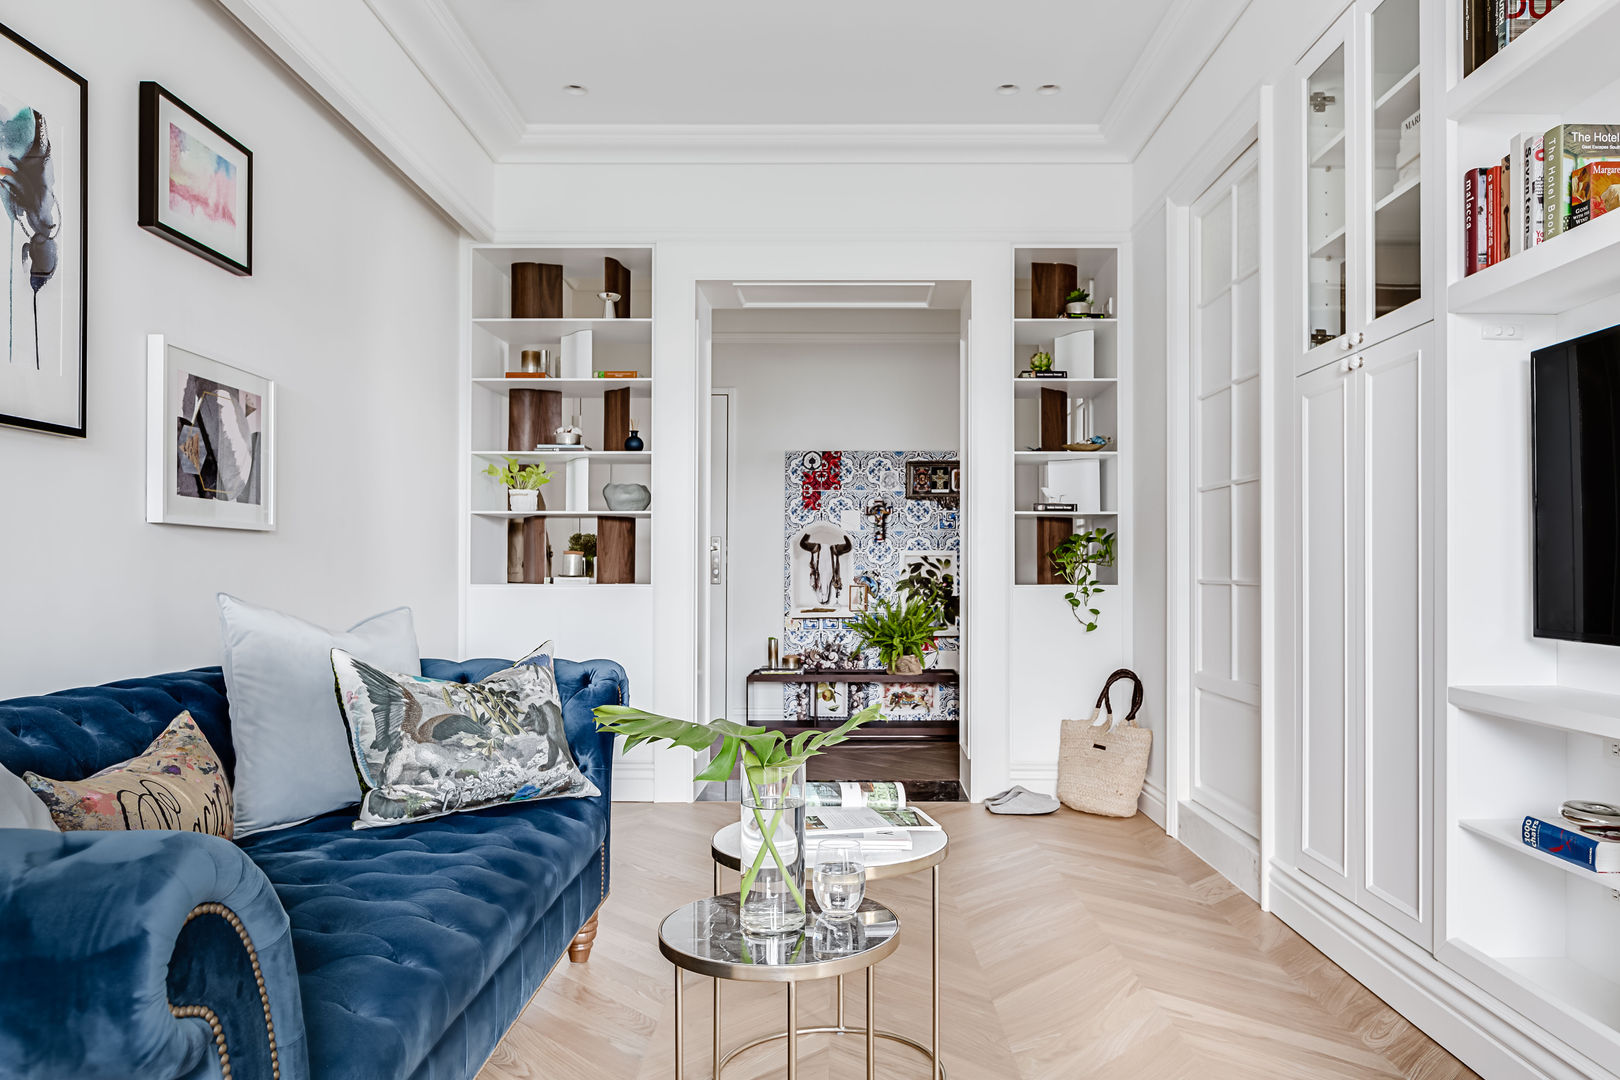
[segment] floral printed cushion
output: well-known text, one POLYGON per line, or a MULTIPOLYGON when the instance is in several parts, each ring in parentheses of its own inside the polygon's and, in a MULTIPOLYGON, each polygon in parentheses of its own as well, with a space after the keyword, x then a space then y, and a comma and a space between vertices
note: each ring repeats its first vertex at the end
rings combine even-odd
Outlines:
POLYGON ((27 771, 22 778, 45 804, 58 827, 63 831, 174 830, 201 832, 230 839, 233 834, 233 797, 219 757, 188 712, 181 712, 139 757, 108 767, 81 781, 58 781, 27 771))
POLYGON ((591 797, 600 792, 578 767, 566 739, 549 642, 527 658, 476 683, 467 684, 385 672, 337 648, 331 652, 337 691, 363 793, 355 829, 423 820, 456 812, 553 797, 591 797))

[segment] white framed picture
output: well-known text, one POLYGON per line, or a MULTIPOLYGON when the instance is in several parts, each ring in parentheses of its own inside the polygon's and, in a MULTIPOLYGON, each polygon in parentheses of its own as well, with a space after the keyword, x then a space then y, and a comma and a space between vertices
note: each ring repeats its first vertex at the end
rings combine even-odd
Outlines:
POLYGON ((275 529, 275 386, 271 380, 174 346, 162 335, 148 335, 148 432, 147 521, 157 523, 265 531, 275 529))

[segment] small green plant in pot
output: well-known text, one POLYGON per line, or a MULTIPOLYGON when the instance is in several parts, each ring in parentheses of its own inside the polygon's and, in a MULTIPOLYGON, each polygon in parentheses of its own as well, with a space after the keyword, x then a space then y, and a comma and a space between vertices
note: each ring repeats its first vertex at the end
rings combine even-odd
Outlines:
POLYGON ((1054 363, 1052 354, 1045 351, 1036 351, 1029 360, 1029 371, 1037 373, 1044 373, 1052 370, 1054 363))
POLYGON ((1117 535, 1105 529, 1097 528, 1086 532, 1076 533, 1058 545, 1048 556, 1062 579, 1073 588, 1065 597, 1071 608, 1071 612, 1088 633, 1097 630, 1101 610, 1093 605, 1094 598, 1105 591, 1097 574, 1099 568, 1115 566, 1117 555, 1117 535))
POLYGON ((540 490, 551 478, 545 464, 521 465, 516 458, 506 458, 504 467, 491 463, 483 472, 506 487, 508 492, 508 508, 513 511, 532 512, 541 508, 540 490))
POLYGON ((881 601, 872 609, 850 621, 847 627, 859 636, 863 648, 875 648, 886 670, 894 674, 917 674, 922 671, 925 651, 933 646, 941 620, 941 611, 936 605, 909 598, 899 605, 887 600, 881 601))
POLYGON ((783 732, 740 725, 719 718, 707 725, 662 716, 627 706, 607 705, 594 710, 598 730, 624 736, 624 753, 645 742, 664 742, 702 752, 719 740, 720 748, 695 780, 725 782, 739 767, 743 782, 741 818, 742 881, 738 890, 744 931, 764 935, 788 934, 802 930, 806 923, 803 767, 807 761, 848 739, 859 727, 879 717, 878 705, 860 711, 832 731, 802 732, 791 739, 783 732))
POLYGON ((580 552, 584 557, 587 576, 594 573, 594 562, 597 552, 597 536, 593 533, 574 533, 569 537, 569 549, 580 552))
POLYGON ((1065 316, 1070 317, 1080 317, 1090 314, 1092 310, 1090 293, 1084 289, 1075 289, 1068 294, 1065 299, 1065 316))

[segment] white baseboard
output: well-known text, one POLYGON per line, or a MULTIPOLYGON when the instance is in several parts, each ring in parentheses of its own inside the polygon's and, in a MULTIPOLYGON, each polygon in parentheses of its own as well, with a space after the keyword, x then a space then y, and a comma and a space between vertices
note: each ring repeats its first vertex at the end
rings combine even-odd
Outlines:
POLYGON ((1270 894, 1274 913, 1357 980, 1481 1076, 1493 1080, 1617 1080, 1617 1076, 1539 1028, 1389 928, 1298 871, 1272 861, 1270 894))
POLYGON ((621 759, 614 764, 612 783, 613 802, 656 802, 656 780, 654 763, 650 761, 625 761, 621 759))
POLYGON ((1011 763, 1008 772, 1011 785, 1021 785, 1033 791, 1049 795, 1055 794, 1058 769, 1055 763, 1026 763, 1011 763))
POLYGON ((1177 839, 1187 848, 1251 897, 1258 901, 1260 889, 1260 861, 1258 840, 1246 834, 1217 814, 1195 802, 1183 801, 1178 804, 1177 839))
POLYGON ((1138 801, 1139 812, 1144 814, 1162 829, 1166 829, 1166 798, 1163 789, 1149 780, 1145 784, 1138 801))

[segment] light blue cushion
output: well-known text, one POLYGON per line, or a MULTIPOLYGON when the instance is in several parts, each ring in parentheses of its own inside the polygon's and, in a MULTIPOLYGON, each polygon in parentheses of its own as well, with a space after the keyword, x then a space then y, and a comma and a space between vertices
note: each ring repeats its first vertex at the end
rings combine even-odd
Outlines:
POLYGON ((254 606, 223 593, 218 596, 224 644, 224 671, 236 757, 234 784, 235 830, 237 837, 305 820, 359 802, 360 790, 334 688, 331 653, 337 647, 385 670, 420 675, 420 658, 410 609, 401 607, 372 617, 339 634, 290 616, 254 606))
POLYGON ((59 830, 43 801, 32 791, 24 781, 0 766, 0 828, 37 829, 55 832, 59 830))

